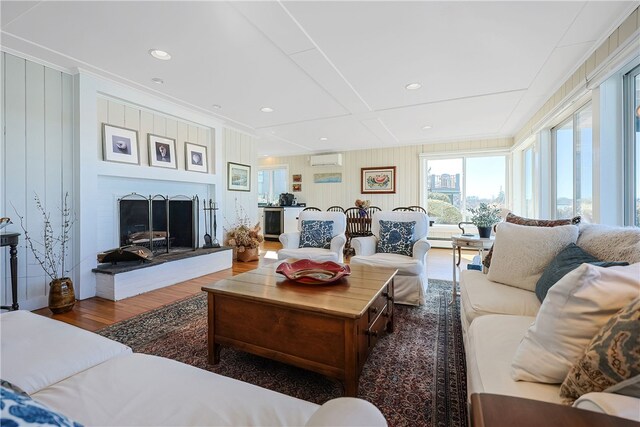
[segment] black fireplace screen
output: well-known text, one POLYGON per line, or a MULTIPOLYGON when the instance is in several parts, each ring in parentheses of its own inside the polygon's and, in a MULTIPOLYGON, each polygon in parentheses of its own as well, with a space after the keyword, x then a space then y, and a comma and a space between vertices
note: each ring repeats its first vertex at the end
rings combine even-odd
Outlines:
POLYGON ((118 200, 119 210, 119 236, 120 246, 133 245, 145 246, 155 253, 187 249, 197 249, 199 245, 198 214, 198 196, 191 198, 184 196, 167 197, 159 195, 146 197, 133 193, 118 200))

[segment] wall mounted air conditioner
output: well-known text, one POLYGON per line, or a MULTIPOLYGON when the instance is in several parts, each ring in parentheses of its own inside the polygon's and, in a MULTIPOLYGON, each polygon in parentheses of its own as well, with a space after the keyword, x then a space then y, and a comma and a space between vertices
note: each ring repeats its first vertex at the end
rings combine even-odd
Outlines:
POLYGON ((310 156, 310 166, 342 166, 342 154, 325 154, 323 155, 314 155, 310 156))

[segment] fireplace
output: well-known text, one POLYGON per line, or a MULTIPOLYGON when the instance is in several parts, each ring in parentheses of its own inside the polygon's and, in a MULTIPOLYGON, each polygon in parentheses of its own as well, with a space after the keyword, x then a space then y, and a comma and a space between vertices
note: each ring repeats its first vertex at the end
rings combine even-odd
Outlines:
POLYGON ((119 225, 119 246, 132 245, 137 245, 146 247, 156 254, 184 250, 196 250, 199 245, 199 239, 198 196, 190 197, 180 195, 171 197, 159 195, 147 197, 133 193, 118 199, 119 225))

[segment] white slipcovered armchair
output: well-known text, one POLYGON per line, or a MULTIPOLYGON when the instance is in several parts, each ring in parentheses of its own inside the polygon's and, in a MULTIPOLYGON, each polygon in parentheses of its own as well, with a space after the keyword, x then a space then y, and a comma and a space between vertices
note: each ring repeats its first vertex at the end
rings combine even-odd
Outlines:
POLYGON ((279 239, 284 248, 278 251, 278 259, 283 260, 289 258, 310 259, 316 261, 322 262, 326 261, 343 262, 343 252, 346 241, 345 230, 346 232, 346 217, 344 213, 340 212, 304 211, 300 213, 298 220, 298 231, 280 234, 279 239), (302 225, 303 220, 333 221, 333 226, 332 237, 329 249, 319 248, 299 248, 302 225))
POLYGON ((426 214, 419 212, 382 211, 374 213, 371 224, 372 236, 352 238, 351 244, 356 254, 350 261, 351 265, 360 265, 390 267, 397 268, 398 272, 394 279, 395 295, 395 302, 404 304, 421 305, 425 303, 425 296, 428 285, 426 269, 426 258, 430 245, 427 241, 427 236, 429 224, 429 219, 426 214), (377 244, 380 238, 380 220, 403 222, 415 221, 412 256, 390 253, 376 253, 377 244))

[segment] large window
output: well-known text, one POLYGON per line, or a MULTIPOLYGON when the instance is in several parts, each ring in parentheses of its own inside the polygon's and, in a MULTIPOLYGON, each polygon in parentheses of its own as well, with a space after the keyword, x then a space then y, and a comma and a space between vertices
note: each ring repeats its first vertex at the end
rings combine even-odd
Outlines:
POLYGON ((587 105, 552 130, 554 160, 555 164, 555 218, 570 218, 576 215, 581 215, 585 221, 592 222, 592 161, 593 157, 592 150, 592 116, 591 105, 587 105))
POLYGON ((626 189, 625 194, 625 223, 628 225, 640 226, 640 66, 637 66, 624 76, 625 109, 624 111, 625 139, 626 179, 625 185, 626 189))
POLYGON ((425 170, 426 182, 424 186, 429 217, 439 224, 457 224, 468 219, 467 209, 476 207, 481 203, 495 204, 501 207, 505 206, 506 169, 507 165, 505 155, 491 155, 493 156, 472 157, 462 156, 453 158, 425 159, 423 166, 425 170))
POLYGON ((280 166, 268 167, 260 168, 258 172, 258 204, 274 204, 278 203, 280 193, 287 193, 288 183, 288 168, 285 164, 280 166))

